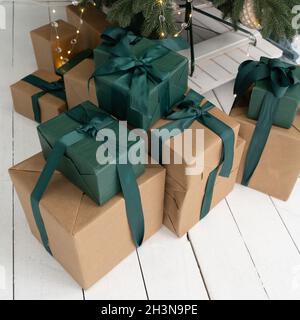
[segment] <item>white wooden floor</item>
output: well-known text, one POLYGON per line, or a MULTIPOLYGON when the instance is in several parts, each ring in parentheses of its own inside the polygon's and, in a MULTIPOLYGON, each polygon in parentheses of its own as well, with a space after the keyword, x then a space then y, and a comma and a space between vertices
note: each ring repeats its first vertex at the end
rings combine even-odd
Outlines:
MULTIPOLYGON (((28 31, 49 21, 49 11, 47 7, 16 3, 8 1, 3 4, 6 9, 7 27, 5 31, 0 30, 0 299, 178 299, 300 299, 300 178, 289 202, 285 203, 271 198, 255 191, 236 185, 234 192, 225 200, 202 222, 181 239, 175 238, 165 227, 136 252, 130 256, 90 290, 84 292, 44 250, 31 235, 25 221, 23 213, 8 176, 7 168, 31 156, 40 150, 34 123, 14 113, 8 86, 36 69, 28 31)), ((207 94, 208 98, 228 112, 232 102, 232 82, 207 94)), ((64 11, 56 7, 58 16, 64 17, 64 11)))

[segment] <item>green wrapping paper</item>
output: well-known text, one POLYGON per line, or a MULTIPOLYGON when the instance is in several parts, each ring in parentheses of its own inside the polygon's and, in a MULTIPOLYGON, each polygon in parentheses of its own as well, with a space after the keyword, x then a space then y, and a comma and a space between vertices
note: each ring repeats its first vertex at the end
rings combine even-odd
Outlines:
POLYGON ((169 112, 173 105, 180 101, 187 90, 188 76, 188 60, 184 57, 169 49, 160 42, 150 40, 143 38, 139 38, 130 33, 126 34, 123 30, 110 28, 103 36, 106 41, 94 50, 94 56, 96 67, 94 75, 99 106, 119 119, 128 121, 131 126, 139 128, 147 129, 157 121, 169 112))
MULTIPOLYGON (((292 125, 297 113, 297 111, 300 105, 300 82, 288 89, 284 97, 280 98, 278 104, 277 110, 273 118, 273 124, 277 126, 289 129, 292 125)), ((252 91, 248 112, 248 117, 251 119, 257 120, 259 116, 263 102, 265 96, 267 92, 271 91, 270 85, 268 80, 260 80, 262 81, 257 81, 252 91)), ((295 66, 294 75, 300 80, 300 67, 295 66)))
MULTIPOLYGON (((96 153, 99 146, 103 143, 94 139, 87 135, 85 138, 68 147, 58 166, 57 170, 61 172, 72 182, 83 191, 98 204, 103 204, 121 191, 121 187, 117 170, 117 166, 114 162, 104 165, 100 165, 96 159, 96 153)), ((95 117, 104 115, 111 120, 106 128, 114 130, 118 139, 119 131, 119 122, 109 116, 91 103, 87 102, 45 123, 41 124, 38 128, 38 132, 40 141, 45 159, 47 159, 51 153, 56 142, 65 135, 77 129, 83 124, 95 117), (79 122, 73 119, 72 114, 79 113, 83 120, 79 122)), ((140 176, 144 171, 144 165, 139 164, 137 165, 132 165, 133 170, 136 177, 140 176)), ((136 142, 128 142, 128 148, 132 147, 135 143, 142 144, 141 149, 144 145, 143 139, 136 142)), ((127 134, 127 129, 123 128, 127 134)))

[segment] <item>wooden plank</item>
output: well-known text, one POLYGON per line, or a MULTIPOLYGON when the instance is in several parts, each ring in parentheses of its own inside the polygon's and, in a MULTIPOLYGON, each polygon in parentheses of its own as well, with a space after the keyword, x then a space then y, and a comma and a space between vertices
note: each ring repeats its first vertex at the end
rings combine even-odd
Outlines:
POLYGON ((227 79, 233 75, 227 71, 226 70, 223 66, 218 64, 213 61, 213 59, 212 59, 197 63, 198 66, 213 78, 217 80, 217 82, 218 82, 223 79, 227 79))
POLYGON ((282 201, 274 198, 271 199, 278 212, 286 227, 299 251, 300 249, 300 213, 299 209, 300 189, 300 179, 298 179, 292 194, 287 202, 282 201))
POLYGON ((88 300, 146 300, 147 296, 136 252, 134 252, 121 263, 117 266, 108 274, 97 283, 90 289, 85 291, 85 299, 88 300))
MULTIPOLYGON (((46 253, 44 249, 31 235, 26 223, 23 211, 16 196, 14 197, 15 214, 15 242, 14 246, 15 254, 15 299, 83 299, 82 291, 56 261, 46 253)), ((48 8, 44 6, 38 6, 19 4, 15 8, 15 47, 14 55, 15 65, 15 73, 19 76, 28 74, 34 71, 36 67, 29 35, 29 31, 37 27, 45 24, 49 22, 48 8)), ((34 122, 15 113, 14 120, 14 145, 15 163, 22 161, 40 150, 40 148, 34 122)))
MULTIPOLYGON (((196 19, 198 19, 204 25, 208 28, 209 28, 218 33, 221 34, 231 30, 231 29, 233 29, 228 26, 202 14, 194 11, 195 20, 196 19)), ((220 14, 220 11, 216 9, 217 11, 214 10, 214 8, 207 8, 203 10, 212 14, 220 14)))
POLYGON ((13 230, 12 226, 13 222, 12 211, 12 186, 11 182, 7 181, 0 181, 0 204, 1 202, 0 211, 1 222, 0 241, 1 245, 0 246, 0 300, 9 300, 13 299, 13 230))
POLYGON ((230 73, 234 75, 236 75, 237 71, 239 67, 239 64, 228 56, 224 54, 219 56, 218 56, 212 59, 215 63, 217 63, 224 68, 230 73))
POLYGON ((150 300, 185 300, 189 299, 206 300, 208 299, 207 293, 192 249, 187 237, 179 239, 168 230, 163 228, 140 248, 138 251, 148 293, 150 300))
POLYGON ((266 291, 271 299, 300 299, 300 287, 294 288, 295 276, 294 272, 300 265, 300 255, 269 197, 252 189, 243 187, 238 185, 233 193, 228 196, 228 202, 238 226, 260 275, 266 291))
POLYGON ((48 23, 49 23, 49 19, 48 8, 45 6, 41 6, 34 4, 29 4, 31 3, 24 4, 16 2, 15 5, 15 14, 14 23, 15 27, 14 38, 14 70, 15 74, 19 79, 35 71, 37 67, 34 57, 34 53, 31 41, 30 35, 30 31, 48 23))
POLYGON ((13 81, 12 68, 12 57, 13 39, 12 35, 13 25, 13 7, 11 3, 5 3, 3 4, 6 14, 6 30, 0 30, 0 43, 4 44, 6 45, 1 46, 1 52, 0 67, 1 71, 0 84, 0 108, 1 112, 0 121, 0 128, 1 132, 0 139, 0 182, 9 180, 7 169, 12 165, 12 103, 9 88, 10 83, 13 81))
MULTIPOLYGON (((235 61, 239 64, 240 64, 246 60, 250 58, 246 56, 245 52, 243 51, 239 48, 226 52, 226 55, 235 61)), ((246 47, 246 49, 245 51, 247 51, 248 46, 244 46, 246 47)))
POLYGON ((231 81, 213 90, 214 94, 215 94, 217 99, 222 106, 223 111, 229 114, 231 110, 235 99, 234 94, 234 81, 231 81))
MULTIPOLYGON (((239 47, 248 44, 250 40, 242 34, 238 32, 230 31, 225 33, 221 34, 197 44, 194 46, 195 50, 196 61, 199 60, 206 60, 239 47)), ((185 50, 179 52, 183 55, 189 58, 190 51, 189 49, 185 50)))
POLYGON ((224 200, 202 221, 189 232, 189 236, 195 250, 210 296, 213 300, 228 299, 228 300, 243 299, 268 299, 260 279, 246 247, 237 227, 231 215, 229 208, 224 200))
POLYGON ((12 185, 9 178, 7 169, 11 166, 13 161, 12 152, 13 141, 12 134, 12 106, 9 88, 9 83, 13 80, 12 73, 12 61, 13 39, 12 35, 13 25, 13 7, 12 3, 1 3, 5 10, 6 19, 4 29, 0 31, 1 54, 0 65, 1 74, 0 81, 0 108, 1 112, 0 121, 0 201, 0 262, 0 300, 9 300, 13 299, 13 239, 12 190, 12 185))

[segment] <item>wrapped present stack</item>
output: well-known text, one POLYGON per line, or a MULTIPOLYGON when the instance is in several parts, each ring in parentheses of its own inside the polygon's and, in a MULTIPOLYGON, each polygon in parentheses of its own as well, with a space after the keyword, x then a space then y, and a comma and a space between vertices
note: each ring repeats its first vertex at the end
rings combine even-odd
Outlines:
POLYGON ((246 146, 237 180, 244 185, 284 201, 288 200, 293 190, 300 172, 300 115, 299 111, 300 99, 300 67, 282 61, 278 59, 270 59, 263 57, 259 62, 253 61, 246 61, 240 67, 238 76, 235 85, 236 103, 230 115, 241 125, 240 135, 246 142, 246 146))
POLYGON ((9 169, 32 233, 46 249, 83 288, 89 288, 160 229, 163 224, 180 238, 195 225, 212 214, 212 209, 232 191, 237 181, 278 198, 288 199, 300 170, 300 116, 298 112, 300 85, 299 68, 274 60, 263 59, 259 62, 247 62, 241 66, 235 89, 238 99, 230 117, 188 86, 189 61, 176 51, 183 43, 179 37, 165 40, 145 38, 127 29, 109 25, 105 20, 105 15, 93 7, 86 8, 88 15, 78 8, 67 7, 70 24, 60 21, 32 32, 33 45, 39 69, 11 87, 16 111, 40 123, 37 128, 42 152, 9 169), (62 42, 53 44, 49 33, 52 29, 62 42), (70 37, 74 46, 69 49, 70 37), (82 27, 78 32, 78 20, 82 27), (182 148, 177 148, 180 140, 182 148))

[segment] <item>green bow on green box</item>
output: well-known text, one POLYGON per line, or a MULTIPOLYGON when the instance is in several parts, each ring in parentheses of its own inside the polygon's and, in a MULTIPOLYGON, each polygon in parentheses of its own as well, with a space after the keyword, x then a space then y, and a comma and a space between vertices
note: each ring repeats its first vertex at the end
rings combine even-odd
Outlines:
POLYGON ((277 59, 271 59, 263 57, 259 62, 249 60, 241 64, 235 85, 234 92, 237 96, 237 99, 241 97, 254 85, 248 112, 249 117, 258 120, 247 155, 244 174, 242 181, 242 185, 249 185, 252 176, 258 165, 265 147, 273 124, 287 128, 291 127, 297 112, 300 100, 300 68, 277 59))
MULTIPOLYGON (((120 130, 119 122, 89 102, 85 102, 77 107, 42 124, 37 128, 44 156, 47 161, 46 165, 32 194, 31 201, 34 215, 45 247, 49 251, 48 241, 39 210, 39 203, 55 170, 58 170, 98 204, 103 204, 122 190, 124 196, 128 219, 132 230, 134 241, 137 246, 141 245, 144 235, 144 225, 141 201, 136 180, 144 171, 144 164, 138 164, 132 165, 128 157, 127 150, 134 145, 140 150, 145 150, 145 145, 143 140, 138 137, 136 142, 131 141, 127 142, 127 146, 122 146, 111 152, 109 163, 102 164, 97 161, 96 155, 99 147, 107 142, 96 140, 96 136, 104 129, 109 129, 114 132, 118 143, 120 130), (128 161, 120 161, 120 159, 128 161)), ((128 130, 123 126, 124 133, 128 135, 128 130)))
POLYGON ((140 128, 147 129, 159 119, 167 113, 173 105, 179 101, 187 90, 188 72, 188 60, 182 56, 155 41, 143 38, 136 37, 131 33, 119 28, 110 28, 104 33, 103 38, 107 40, 94 50, 96 69, 93 76, 95 80, 96 89, 99 106, 119 119, 123 120, 127 120, 130 125, 140 128))

